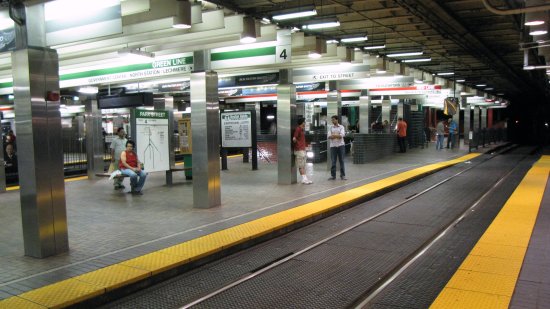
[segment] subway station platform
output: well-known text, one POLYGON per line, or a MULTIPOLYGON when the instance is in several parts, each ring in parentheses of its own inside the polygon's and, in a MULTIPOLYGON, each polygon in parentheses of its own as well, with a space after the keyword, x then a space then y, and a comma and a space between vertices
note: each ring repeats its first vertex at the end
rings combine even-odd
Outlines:
MULTIPOLYGON (((368 164, 354 165, 349 155, 346 159, 347 180, 328 180, 329 174, 326 163, 308 164, 308 173, 314 184, 277 185, 277 164, 260 161, 259 170, 255 171, 239 157, 229 159, 228 170, 221 172, 222 194, 222 206, 210 209, 194 209, 192 201, 192 181, 186 180, 183 173, 174 173, 174 185, 166 186, 164 173, 151 173, 145 186, 143 197, 113 190, 111 181, 104 179, 83 179, 66 182, 70 251, 66 254, 44 259, 24 257, 18 190, 3 194, 0 204, 2 208, 0 240, 0 266, 0 308, 65 307, 159 274, 219 251, 229 243, 236 246, 252 238, 249 231, 243 231, 247 236, 237 236, 233 239, 219 232, 230 229, 238 230, 241 225, 253 223, 273 229, 265 222, 257 219, 271 218, 280 221, 276 216, 284 212, 285 219, 296 220, 302 215, 312 216, 319 203, 336 205, 344 199, 354 199, 386 188, 444 167, 468 161, 478 154, 468 155, 467 148, 436 151, 432 143, 427 149, 410 149, 406 154, 395 154, 368 164), (188 245, 194 241, 197 245, 201 239, 209 239, 209 247, 193 248, 188 245)), ((486 152, 499 145, 493 145, 486 148, 480 148, 478 152, 486 152)), ((275 230, 264 230, 260 237, 275 230)))

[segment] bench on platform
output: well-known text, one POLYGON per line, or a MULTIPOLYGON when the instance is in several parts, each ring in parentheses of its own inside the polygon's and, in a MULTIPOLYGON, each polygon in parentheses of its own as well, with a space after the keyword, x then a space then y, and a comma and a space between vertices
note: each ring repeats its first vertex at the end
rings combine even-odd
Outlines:
MULTIPOLYGON (((104 177, 108 178, 112 175, 109 173, 96 173, 95 176, 100 177, 104 177)), ((123 178, 128 177, 127 175, 121 174, 114 177, 117 178, 123 178)))
MULTIPOLYGON (((168 185, 172 185, 173 183, 172 173, 174 172, 187 171, 191 171, 192 169, 192 167, 173 167, 166 171, 166 184, 168 185)), ((187 176, 186 174, 186 179, 190 180, 191 178, 192 180, 192 176, 187 176)))

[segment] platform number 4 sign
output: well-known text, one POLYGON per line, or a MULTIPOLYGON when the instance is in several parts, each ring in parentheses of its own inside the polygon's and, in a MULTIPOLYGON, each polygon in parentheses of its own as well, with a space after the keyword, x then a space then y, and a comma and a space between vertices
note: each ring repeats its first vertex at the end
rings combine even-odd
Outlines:
POLYGON ((291 61, 291 45, 283 45, 279 46, 276 46, 276 63, 290 63, 291 61))

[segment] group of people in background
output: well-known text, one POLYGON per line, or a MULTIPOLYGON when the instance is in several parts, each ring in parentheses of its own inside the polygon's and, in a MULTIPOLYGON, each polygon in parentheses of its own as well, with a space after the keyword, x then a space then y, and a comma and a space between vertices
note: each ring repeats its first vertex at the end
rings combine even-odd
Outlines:
POLYGON ((436 150, 439 150, 443 149, 444 140, 445 134, 446 129, 448 129, 448 135, 446 148, 454 148, 455 141, 455 137, 458 132, 458 128, 456 122, 452 118, 442 120, 437 124, 436 129, 436 150))
POLYGON ((9 130, 4 139, 4 166, 6 175, 16 175, 13 177, 17 177, 18 169, 18 164, 16 152, 16 137, 13 130, 9 130))

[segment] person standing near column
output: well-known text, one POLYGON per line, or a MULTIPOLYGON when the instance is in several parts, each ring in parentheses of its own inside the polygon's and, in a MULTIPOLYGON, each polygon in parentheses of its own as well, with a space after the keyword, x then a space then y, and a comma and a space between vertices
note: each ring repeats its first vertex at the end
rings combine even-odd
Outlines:
POLYGON ((436 150, 443 149, 443 144, 444 140, 445 130, 444 120, 442 120, 437 124, 436 129, 436 150))
MULTIPOLYGON (((117 137, 113 139, 110 145, 111 155, 111 161, 114 165, 116 170, 117 168, 118 170, 121 154, 126 148, 127 139, 125 137, 125 132, 123 127, 119 127, 117 131, 117 137)), ((114 190, 123 189, 126 187, 122 183, 123 177, 114 177, 114 190)))
POLYGON ((406 145, 407 127, 407 123, 402 119, 404 118, 400 117, 398 119, 396 130, 398 140, 398 144, 400 149, 399 153, 405 153, 406 151, 406 145))
POLYGON ((449 134, 446 148, 454 148, 455 140, 454 141, 457 131, 457 126, 456 121, 455 123, 452 117, 447 121, 449 121, 449 125, 448 126, 449 130, 449 134))
POLYGON ((331 176, 329 180, 336 180, 336 161, 338 157, 340 167, 340 178, 343 180, 347 180, 345 173, 344 159, 345 149, 344 137, 345 135, 345 128, 338 123, 338 116, 335 115, 331 117, 332 125, 333 126, 329 126, 327 136, 329 140, 330 151, 331 157, 331 176))
POLYGON ((297 121, 298 125, 294 132, 292 140, 294 144, 294 153, 296 157, 296 165, 298 168, 299 172, 302 177, 301 184, 311 184, 312 182, 307 178, 306 171, 306 151, 305 128, 305 118, 301 117, 297 121))

